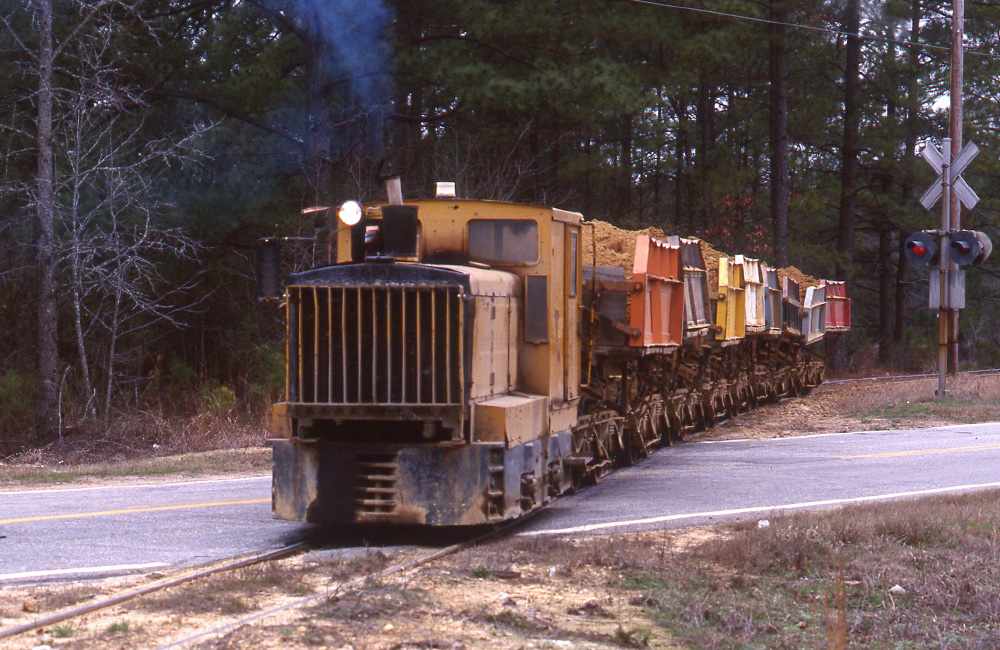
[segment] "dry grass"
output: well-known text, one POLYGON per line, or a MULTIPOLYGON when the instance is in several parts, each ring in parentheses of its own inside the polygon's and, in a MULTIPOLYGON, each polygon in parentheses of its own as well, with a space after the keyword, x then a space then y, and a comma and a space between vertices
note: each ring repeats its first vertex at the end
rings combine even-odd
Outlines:
POLYGON ((45 447, 27 450, 0 460, 0 485, 21 483, 34 484, 68 483, 84 478, 105 478, 129 476, 197 475, 264 472, 270 467, 270 452, 262 447, 268 434, 266 418, 233 413, 202 413, 192 417, 167 419, 151 412, 120 417, 105 429, 92 422, 86 429, 72 429, 45 447))
POLYGON ((623 575, 618 587, 638 592, 637 601, 647 608, 652 619, 696 648, 799 648, 803 647, 940 648, 994 647, 996 630, 1000 627, 1000 511, 996 506, 997 492, 837 510, 777 519, 761 530, 753 522, 721 528, 719 536, 686 553, 668 554, 646 546, 626 545, 602 558, 623 575), (898 584, 906 593, 889 591, 898 584))
POLYGON ((934 397, 938 379, 860 381, 848 383, 821 385, 807 396, 764 405, 755 411, 746 412, 715 428, 699 434, 700 439, 768 438, 818 433, 917 428, 994 421, 1000 420, 1000 376, 966 375, 948 378, 949 395, 940 401, 934 397))
POLYGON ((22 458, 29 458, 41 462, 57 461, 66 464, 86 462, 108 462, 144 457, 222 449, 232 449, 260 446, 266 438, 269 425, 267 417, 230 412, 216 413, 204 412, 188 417, 167 418, 154 411, 122 415, 106 426, 93 422, 82 428, 67 430, 61 438, 41 448, 22 453, 7 460, 15 462, 22 458))
POLYGON ((963 423, 989 421, 1000 419, 1000 376, 987 376, 964 375, 948 379, 948 395, 940 400, 935 397, 938 379, 932 378, 902 382, 886 382, 844 398, 839 405, 843 409, 853 408, 864 417, 898 420, 922 416, 963 423))
POLYGON ((268 472, 271 466, 271 450, 263 446, 243 449, 222 450, 99 462, 89 462, 71 465, 60 463, 30 462, 30 458, 0 463, 0 487, 22 487, 60 485, 79 482, 137 480, 144 477, 171 478, 181 479, 190 477, 259 475, 268 472))

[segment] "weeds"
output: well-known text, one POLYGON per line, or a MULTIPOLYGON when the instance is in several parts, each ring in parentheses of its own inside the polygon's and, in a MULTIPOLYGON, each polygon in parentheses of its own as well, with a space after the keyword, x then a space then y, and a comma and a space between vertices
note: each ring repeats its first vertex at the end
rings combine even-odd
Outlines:
POLYGON ((476 567, 473 571, 473 576, 477 578, 484 579, 492 579, 496 577, 496 573, 492 570, 487 567, 481 565, 476 567))
POLYGON ((321 617, 351 621, 376 620, 405 613, 426 603, 424 591, 407 589, 396 585, 378 584, 376 585, 366 585, 365 589, 355 592, 329 598, 320 613, 321 617))
POLYGON ((308 569, 295 566, 290 567, 278 562, 270 562, 242 568, 229 573, 212 576, 205 581, 185 588, 162 592, 143 602, 143 608, 148 611, 184 611, 188 613, 204 613, 241 614, 253 610, 260 595, 266 593, 301 593, 309 588, 302 579, 308 569))
POLYGON ((546 627, 510 610, 504 610, 497 614, 489 614, 484 617, 484 621, 492 625, 503 628, 512 628, 524 632, 539 632, 545 630, 546 627))
POLYGON ((56 638, 67 638, 73 636, 74 632, 73 628, 69 626, 63 625, 55 626, 52 630, 52 636, 56 638))
POLYGON ((112 623, 105 629, 108 634, 126 635, 137 630, 132 626, 128 620, 123 620, 112 623))
POLYGON ((612 639, 619 645, 630 648, 639 648, 648 647, 652 638, 652 633, 649 629, 641 627, 631 628, 627 629, 619 625, 612 639))

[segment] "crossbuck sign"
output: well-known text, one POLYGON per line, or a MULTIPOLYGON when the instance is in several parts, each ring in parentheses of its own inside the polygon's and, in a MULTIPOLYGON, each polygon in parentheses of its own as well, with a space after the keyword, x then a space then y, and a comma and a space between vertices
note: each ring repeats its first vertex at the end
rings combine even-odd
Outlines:
POLYGON ((932 143, 927 144, 921 151, 921 155, 928 164, 938 173, 938 178, 925 193, 920 200, 921 205, 929 211, 942 195, 944 182, 943 176, 947 170, 947 184, 951 186, 951 192, 958 196, 963 205, 970 211, 978 202, 980 198, 971 187, 961 178, 961 174, 978 153, 980 148, 970 141, 962 149, 951 165, 947 166, 945 155, 932 143))

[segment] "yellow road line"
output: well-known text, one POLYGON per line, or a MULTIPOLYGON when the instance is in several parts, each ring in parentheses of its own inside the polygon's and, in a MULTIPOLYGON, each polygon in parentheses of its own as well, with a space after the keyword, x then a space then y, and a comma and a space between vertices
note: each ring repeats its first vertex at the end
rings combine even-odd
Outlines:
POLYGON ((1000 444, 994 444, 992 445, 984 445, 961 447, 934 449, 891 452, 850 456, 839 456, 836 458, 843 459, 880 458, 914 456, 952 453, 993 450, 1000 449, 1000 444))
POLYGON ((177 505, 144 507, 70 514, 48 515, 4 519, 0 519, 0 525, 41 521, 49 521, 53 520, 86 518, 125 514, 154 512, 235 505, 270 503, 271 499, 260 499, 218 502, 211 502, 177 505))

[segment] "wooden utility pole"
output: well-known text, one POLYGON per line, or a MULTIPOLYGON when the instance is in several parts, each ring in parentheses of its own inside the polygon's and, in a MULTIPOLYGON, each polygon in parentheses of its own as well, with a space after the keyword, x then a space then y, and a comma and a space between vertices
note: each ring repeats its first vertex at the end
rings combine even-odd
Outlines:
MULTIPOLYGON (((951 68, 950 90, 949 133, 951 140, 951 150, 949 163, 953 162, 963 148, 963 93, 964 71, 964 0, 953 0, 953 11, 950 58, 951 68)), ((945 319, 946 333, 948 374, 956 375, 958 371, 959 310, 953 308, 947 312, 939 312, 939 318, 945 319)), ((949 206, 941 206, 950 213, 950 230, 959 230, 961 226, 961 212, 962 206, 960 198, 956 193, 951 193, 949 206)), ((958 266, 953 263, 949 263, 949 272, 958 273, 958 266)))
POLYGON ((35 198, 37 214, 37 259, 39 279, 38 320, 39 349, 38 390, 36 398, 35 432, 38 442, 48 441, 59 428, 58 372, 59 367, 57 329, 58 325, 57 283, 55 252, 55 195, 53 133, 53 96, 55 52, 53 46, 53 0, 37 0, 34 4, 35 18, 38 24, 39 38, 37 62, 38 78, 36 137, 38 155, 35 189, 35 198))

